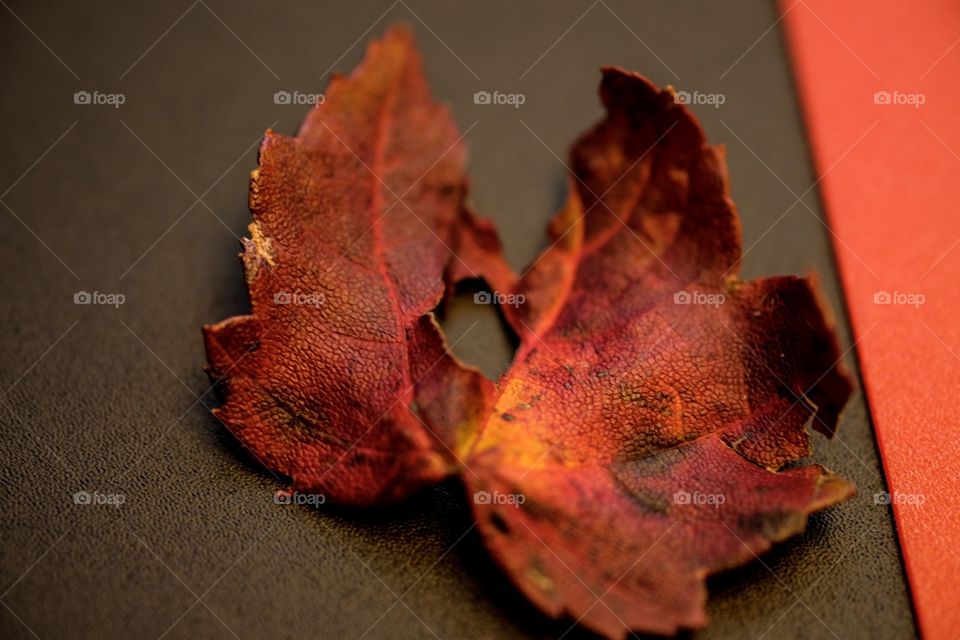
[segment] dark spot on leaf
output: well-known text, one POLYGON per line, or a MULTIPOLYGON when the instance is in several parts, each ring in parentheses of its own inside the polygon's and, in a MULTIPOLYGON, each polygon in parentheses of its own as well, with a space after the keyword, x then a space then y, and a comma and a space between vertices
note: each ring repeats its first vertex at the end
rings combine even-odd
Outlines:
POLYGON ((510 531, 508 526, 498 513, 493 512, 489 518, 491 523, 501 534, 505 535, 509 535, 510 531))

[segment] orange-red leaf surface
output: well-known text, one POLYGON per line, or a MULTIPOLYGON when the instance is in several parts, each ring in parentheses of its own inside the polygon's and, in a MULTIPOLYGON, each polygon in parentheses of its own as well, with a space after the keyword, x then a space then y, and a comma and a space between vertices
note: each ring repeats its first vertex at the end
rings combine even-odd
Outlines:
POLYGON ((550 225, 550 245, 519 280, 502 261, 495 232, 464 207, 463 151, 450 117, 429 97, 409 35, 391 30, 352 76, 332 81, 324 104, 312 111, 295 139, 268 132, 250 190, 254 222, 243 255, 253 313, 205 328, 211 376, 226 383, 226 403, 216 411, 230 430, 270 468, 291 477, 294 489, 324 492, 332 502, 366 504, 401 498, 426 484, 457 473, 466 485, 484 543, 520 590, 551 617, 565 615, 611 638, 634 630, 663 633, 705 625, 705 575, 741 564, 804 527, 807 514, 853 495, 853 485, 818 466, 798 464, 811 453, 807 424, 830 437, 852 388, 829 320, 811 280, 785 276, 744 283, 735 277, 741 254, 738 218, 730 199, 723 150, 707 145, 702 131, 685 107, 638 75, 606 68, 600 91, 608 116, 574 144, 569 199, 550 225), (450 355, 432 313, 452 281, 477 275, 526 303, 503 311, 521 342, 512 367, 495 385, 450 355))

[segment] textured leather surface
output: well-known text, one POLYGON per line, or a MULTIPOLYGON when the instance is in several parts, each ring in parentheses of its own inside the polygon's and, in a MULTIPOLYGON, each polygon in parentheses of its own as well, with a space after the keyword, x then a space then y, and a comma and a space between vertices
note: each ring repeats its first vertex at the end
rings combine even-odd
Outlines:
MULTIPOLYGON (((276 505, 272 494, 283 484, 244 453, 210 415, 199 325, 246 310, 236 242, 248 223, 246 181, 264 128, 292 133, 307 107, 274 104, 274 91, 316 92, 327 67, 350 70, 362 53, 352 45, 391 5, 368 3, 207 3, 10 3, 33 34, 8 11, 2 12, 4 153, 0 169, 0 286, 3 293, 0 425, 0 493, 3 512, 0 579, 0 637, 272 638, 276 637, 425 638, 560 637, 570 624, 545 620, 517 595, 489 560, 471 526, 462 489, 453 482, 427 491, 405 504, 374 512, 276 505), (78 90, 125 94, 123 106, 75 105, 71 97, 78 90), (74 293, 82 291, 125 294, 122 306, 74 305, 74 293), (123 506, 74 504, 77 491, 124 495, 123 506)), ((769 5, 738 3, 486 3, 474 6, 413 2, 395 5, 370 33, 399 18, 414 27, 436 95, 450 103, 470 146, 475 205, 497 221, 513 266, 524 266, 544 240, 544 225, 562 198, 564 167, 544 145, 563 158, 567 144, 601 114, 595 92, 602 64, 619 64, 681 89, 726 95, 722 107, 695 106, 711 140, 728 144, 733 193, 743 218, 746 277, 817 270, 834 309, 843 312, 816 189, 792 207, 814 181, 786 58, 769 5), (524 92, 522 108, 473 104, 474 91, 524 92)), ((872 499, 883 488, 869 419, 859 392, 843 415, 837 442, 814 435, 815 460, 857 482, 861 497, 812 519, 809 530, 756 563, 711 580, 710 626, 696 638, 912 638, 915 632, 889 510, 872 499)), ((451 305, 445 324, 459 354, 495 376, 509 361, 511 347, 491 308, 474 305, 468 290, 451 305)))

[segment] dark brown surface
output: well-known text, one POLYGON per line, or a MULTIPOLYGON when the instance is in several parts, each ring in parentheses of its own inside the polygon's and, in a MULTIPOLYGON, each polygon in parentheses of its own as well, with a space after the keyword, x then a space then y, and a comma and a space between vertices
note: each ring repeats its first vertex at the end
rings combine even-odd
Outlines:
MULTIPOLYGON (((724 93, 723 107, 695 106, 711 140, 728 144, 733 193, 744 221, 745 277, 817 270, 835 310, 842 311, 829 245, 814 181, 780 35, 773 7, 763 3, 485 3, 481 5, 330 3, 175 3, 14 3, 2 10, 4 154, 0 169, 0 285, 4 294, 0 419, 0 496, 3 512, 0 578, 0 636, 14 638, 344 637, 405 638, 559 637, 570 623, 544 621, 509 588, 478 543, 459 486, 447 484, 391 509, 365 513, 277 506, 272 494, 282 484, 238 448, 208 412, 199 325, 246 310, 235 237, 245 233, 247 176, 263 129, 293 132, 306 108, 273 104, 275 90, 318 92, 328 66, 347 71, 359 60, 365 42, 396 18, 412 25, 437 97, 450 103, 470 146, 475 205, 497 221, 514 267, 526 265, 543 242, 545 223, 562 198, 565 148, 600 112, 595 90, 602 64, 617 64, 689 91, 724 93), (523 107, 474 105, 477 90, 525 93, 523 107), (74 91, 123 92, 121 108, 73 104, 74 91), (77 290, 124 293, 122 307, 73 305, 77 290), (124 494, 123 507, 75 505, 72 495, 81 490, 124 494)), ((815 460, 858 482, 860 498, 812 519, 809 531, 752 565, 712 580, 711 625, 698 638, 911 638, 915 632, 888 509, 874 504, 878 463, 863 398, 858 392, 843 417, 837 442, 814 437, 815 460)), ((507 366, 511 348, 491 308, 474 306, 469 292, 454 301, 446 325, 458 353, 493 376, 507 366)))

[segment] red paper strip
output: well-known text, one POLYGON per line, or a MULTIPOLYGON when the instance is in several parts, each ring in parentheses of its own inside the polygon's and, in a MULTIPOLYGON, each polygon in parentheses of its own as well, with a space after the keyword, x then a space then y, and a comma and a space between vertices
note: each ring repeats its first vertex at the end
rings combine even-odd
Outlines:
POLYGON ((921 631, 928 640, 955 639, 960 635, 960 504, 958 388, 960 381, 960 4, 953 0, 930 0, 926 2, 786 0, 782 7, 824 200, 830 221, 866 388, 921 631))

